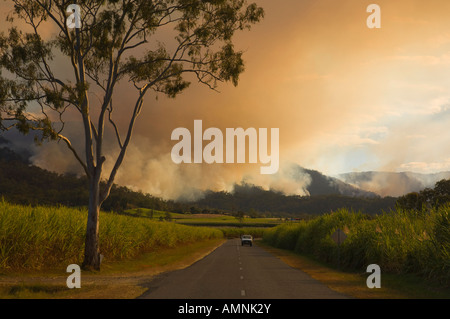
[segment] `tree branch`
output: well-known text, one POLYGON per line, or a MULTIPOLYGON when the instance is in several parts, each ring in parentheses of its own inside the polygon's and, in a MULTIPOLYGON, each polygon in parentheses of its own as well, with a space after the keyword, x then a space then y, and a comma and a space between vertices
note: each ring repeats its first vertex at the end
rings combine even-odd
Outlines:
POLYGON ((88 178, 92 178, 87 166, 83 161, 76 151, 73 147, 69 139, 64 136, 60 134, 58 134, 58 137, 65 142, 70 151, 71 151, 79 163, 80 163, 84 170, 88 178))

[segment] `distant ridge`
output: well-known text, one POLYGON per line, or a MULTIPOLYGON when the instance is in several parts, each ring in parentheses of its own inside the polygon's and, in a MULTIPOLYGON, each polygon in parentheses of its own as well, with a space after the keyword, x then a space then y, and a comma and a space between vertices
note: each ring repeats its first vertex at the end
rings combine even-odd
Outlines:
MULTIPOLYGON (((394 207, 396 199, 391 197, 382 198, 371 193, 363 191, 313 170, 305 170, 300 167, 296 167, 304 174, 308 174, 312 177, 308 189, 310 196, 290 196, 274 190, 266 190, 250 184, 236 184, 232 193, 206 191, 201 199, 191 202, 166 201, 148 194, 133 191, 125 187, 119 186, 113 187, 110 198, 103 204, 103 209, 121 212, 129 208, 138 207, 182 213, 187 212, 195 213, 206 212, 231 213, 239 211, 249 212, 254 211, 267 216, 283 216, 300 217, 327 213, 344 207, 369 213, 375 214, 394 207)), ((86 185, 86 180, 69 174, 63 175, 51 172, 31 165, 26 158, 5 147, 0 147, 0 193, 6 200, 21 204, 44 205, 85 206, 89 200, 86 185)))
POLYGON ((307 189, 311 196, 322 195, 340 195, 354 197, 368 197, 372 198, 377 196, 377 194, 360 188, 360 187, 352 185, 341 180, 333 177, 327 176, 316 170, 305 169, 300 167, 297 169, 301 169, 307 174, 311 177, 311 182, 307 189))
POLYGON ((426 188, 433 188, 436 183, 437 182, 443 179, 450 179, 450 172, 443 172, 426 174, 411 172, 381 172, 370 171, 366 172, 356 172, 341 174, 336 177, 348 184, 361 189, 375 193, 381 196, 393 196, 398 197, 413 192, 418 192, 426 188))
MULTIPOLYGON (((340 195, 352 197, 374 197, 379 196, 383 197, 388 196, 399 197, 411 192, 417 192, 425 188, 432 188, 437 181, 444 179, 450 179, 450 172, 444 172, 432 174, 424 174, 409 172, 380 172, 372 171, 341 174, 336 176, 328 176, 316 170, 304 168, 294 163, 290 168, 288 174, 291 181, 296 182, 311 196, 322 195, 340 195), (309 180, 305 183, 305 177, 309 180)), ((32 135, 24 136, 14 130, 13 131, 3 132, 0 136, 0 147, 12 149, 16 155, 29 164, 32 157, 38 148, 34 144, 32 135)), ((4 151, 3 156, 7 155, 4 151)), ((8 156, 14 156, 10 153, 8 156)))

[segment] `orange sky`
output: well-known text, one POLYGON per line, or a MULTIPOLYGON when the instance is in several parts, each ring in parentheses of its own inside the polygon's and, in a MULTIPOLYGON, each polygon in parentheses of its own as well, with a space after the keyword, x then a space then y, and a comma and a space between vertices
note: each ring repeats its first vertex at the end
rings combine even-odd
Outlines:
MULTIPOLYGON (((182 194, 195 195, 195 188, 229 189, 233 183, 245 179, 267 187, 277 188, 290 193, 302 193, 302 187, 309 181, 292 180, 289 164, 293 163, 332 175, 346 172, 371 170, 432 172, 450 169, 450 136, 447 132, 450 121, 450 1, 444 0, 339 0, 254 0, 267 11, 265 19, 250 31, 240 34, 236 40, 236 47, 245 50, 246 72, 241 76, 239 86, 221 85, 219 94, 195 83, 175 100, 149 96, 137 126, 133 144, 118 178, 118 182, 168 198, 174 198, 182 194), (277 176, 259 176, 259 165, 176 165, 171 162, 170 151, 174 143, 170 139, 171 132, 178 127, 192 128, 195 119, 202 119, 204 127, 280 128, 280 161, 282 165, 277 176), (381 7, 382 29, 367 29, 367 5, 377 3, 381 7)), ((65 170, 74 163, 57 162, 48 155, 58 153, 61 146, 45 146, 34 159, 39 165, 65 170)), ((127 113, 126 106, 130 98, 129 90, 122 89, 115 105, 123 105, 122 119, 127 113)))

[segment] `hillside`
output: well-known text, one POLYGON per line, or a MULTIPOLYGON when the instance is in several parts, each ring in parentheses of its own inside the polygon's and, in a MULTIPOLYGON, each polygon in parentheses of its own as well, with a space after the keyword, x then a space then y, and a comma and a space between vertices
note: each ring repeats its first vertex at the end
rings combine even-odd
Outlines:
MULTIPOLYGON (((252 185, 246 184, 235 185, 233 193, 206 191, 204 197, 194 202, 184 202, 166 201, 148 194, 133 191, 126 187, 115 185, 112 190, 110 196, 104 204, 102 208, 107 211, 113 210, 117 212, 122 212, 127 209, 139 207, 181 213, 187 212, 196 213, 235 213, 241 211, 247 213, 252 212, 255 216, 296 217, 326 213, 344 207, 349 209, 360 210, 372 214, 378 213, 382 210, 388 210, 394 207, 396 199, 391 197, 382 198, 371 193, 359 190, 336 179, 330 178, 316 171, 310 170, 303 170, 313 178, 308 189, 311 196, 288 196, 282 193, 263 189, 252 185)), ((0 195, 12 203, 31 205, 63 205, 71 207, 86 206, 88 199, 87 182, 85 178, 79 178, 73 175, 62 175, 45 170, 30 164, 26 156, 21 156, 5 147, 0 149, 0 195)))
MULTIPOLYGON (((79 207, 87 205, 89 196, 87 188, 87 180, 70 174, 63 175, 48 171, 35 166, 31 165, 26 157, 19 155, 6 147, 0 149, 0 195, 12 203, 30 205, 63 205, 71 207, 79 207)), ((111 210, 120 211, 132 207, 144 207, 156 209, 166 209, 166 202, 150 195, 132 191, 125 187, 114 185, 110 196, 103 205, 103 209, 107 211, 111 210)))
POLYGON ((306 189, 311 196, 320 195, 340 195, 354 197, 377 197, 377 195, 373 192, 368 191, 363 188, 352 185, 333 177, 327 176, 318 171, 304 168, 298 166, 297 169, 303 173, 301 174, 306 174, 310 176, 311 182, 306 189))
POLYGON ((338 194, 329 194, 305 196, 288 196, 279 192, 269 191, 253 185, 241 184, 234 187, 234 192, 206 192, 204 198, 187 204, 197 206, 207 210, 212 209, 216 209, 233 212, 243 211, 244 212, 256 211, 268 217, 273 216, 306 217, 308 215, 315 215, 327 213, 334 211, 340 208, 347 208, 351 210, 362 211, 369 214, 376 214, 381 212, 382 210, 386 211, 395 208, 396 198, 392 197, 363 197, 345 196, 338 194))

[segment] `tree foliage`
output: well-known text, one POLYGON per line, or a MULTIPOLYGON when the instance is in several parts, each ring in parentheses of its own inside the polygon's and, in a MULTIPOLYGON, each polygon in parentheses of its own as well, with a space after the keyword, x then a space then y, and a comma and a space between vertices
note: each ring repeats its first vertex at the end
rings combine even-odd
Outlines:
POLYGON ((15 10, 7 17, 11 25, 7 34, 0 34, 0 129, 5 130, 15 127, 25 135, 33 130, 41 133, 36 137, 41 141, 48 140, 63 141, 83 168, 88 180, 89 198, 84 267, 100 269, 98 222, 100 207, 109 196, 118 170, 122 164, 130 142, 136 121, 142 110, 145 96, 152 90, 173 98, 190 86, 190 80, 187 75, 191 74, 199 82, 215 90, 219 82, 231 81, 236 86, 244 67, 242 52, 234 49, 233 40, 236 31, 248 29, 263 17, 263 10, 255 4, 248 5, 244 0, 88 0, 83 1, 47 0, 11 0, 15 10), (117 106, 114 102, 119 82, 128 82, 135 93, 135 100, 124 106, 130 115, 125 128, 116 124, 114 115, 117 106), (73 146, 71 138, 65 135, 66 115, 69 111, 78 114, 84 130, 84 147, 82 151, 73 146), (106 159, 104 147, 104 135, 107 123, 113 128, 119 151, 111 163, 112 170, 105 175, 103 169, 106 159), (71 29, 73 12, 67 10, 73 4, 78 5, 79 25, 71 29), (59 72, 68 65, 70 72, 59 72), (169 44, 158 39, 173 39, 169 44), (45 33, 49 30, 53 31, 50 36, 45 33))
POLYGON ((5 130, 13 126, 25 134, 33 130, 40 131, 39 140, 62 140, 67 144, 90 178, 94 177, 96 168, 100 168, 105 160, 102 150, 104 127, 108 122, 114 128, 120 151, 102 197, 106 199, 117 170, 121 163, 129 142, 134 124, 143 106, 144 97, 149 89, 174 98, 190 85, 190 81, 184 75, 193 74, 197 80, 213 89, 217 87, 218 82, 229 81, 236 85, 244 67, 241 51, 235 50, 232 40, 236 31, 248 29, 262 18, 264 11, 255 4, 247 5, 245 0, 163 0, 159 1, 137 0, 90 0, 80 2, 82 28, 70 29, 67 25, 67 6, 75 1, 25 0, 14 0, 14 11, 7 20, 14 23, 18 19, 25 22, 28 28, 21 28, 13 24, 8 33, 0 35, 0 79, 0 127, 5 130), (136 90, 137 96, 134 106, 125 106, 132 109, 129 127, 121 135, 113 117, 113 100, 116 84, 122 80, 130 82, 136 90), (85 158, 72 145, 69 137, 62 135, 65 123, 63 115, 70 108, 79 112, 85 127, 85 158), (71 74, 59 74, 54 59, 64 56, 67 64, 73 66, 71 74), (167 32, 171 31, 173 42, 170 46, 154 39, 159 32, 167 32), (100 95, 98 118, 94 121, 92 107, 93 93, 100 95), (56 31, 50 39, 43 37, 41 29, 51 24, 56 31))
POLYGON ((444 180, 438 181, 433 189, 427 188, 419 192, 409 193, 403 196, 398 199, 397 204, 400 208, 411 210, 422 211, 423 208, 437 208, 445 204, 450 202, 450 180, 444 180))

